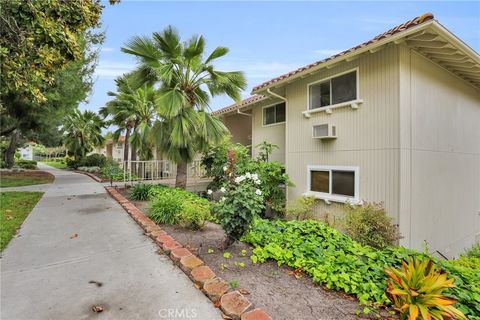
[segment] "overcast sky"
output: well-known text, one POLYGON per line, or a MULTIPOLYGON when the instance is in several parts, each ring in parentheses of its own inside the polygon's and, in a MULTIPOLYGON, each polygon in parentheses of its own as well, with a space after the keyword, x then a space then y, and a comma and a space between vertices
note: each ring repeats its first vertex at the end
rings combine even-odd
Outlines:
MULTIPOLYGON (((115 90, 114 78, 135 68, 135 59, 119 50, 134 35, 150 35, 155 31, 160 31, 169 25, 174 25, 185 39, 194 34, 201 34, 207 39, 207 53, 217 46, 227 46, 230 50, 228 55, 218 60, 217 67, 226 71, 237 70, 244 71, 248 81, 248 88, 243 94, 244 98, 249 96, 251 88, 255 85, 296 68, 324 58, 365 41, 391 28, 426 12, 431 12, 439 22, 478 52, 480 52, 480 1, 461 2, 457 1, 432 2, 428 1, 382 2, 355 2, 323 1, 297 2, 250 1, 236 2, 225 1, 207 2, 198 1, 192 2, 140 1, 122 0, 120 4, 112 6, 106 4, 102 18, 103 24, 102 28, 106 31, 106 40, 101 49, 100 57, 95 76, 96 80, 94 88, 88 102, 82 105, 81 109, 97 110, 109 100, 106 92, 115 90)), ((211 109, 215 110, 232 103, 231 98, 219 97, 212 101, 211 109)))

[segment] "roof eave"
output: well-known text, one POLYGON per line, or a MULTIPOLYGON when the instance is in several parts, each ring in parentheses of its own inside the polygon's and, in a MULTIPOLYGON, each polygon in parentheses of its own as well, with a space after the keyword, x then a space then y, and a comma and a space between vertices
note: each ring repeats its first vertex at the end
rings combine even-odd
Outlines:
MULTIPOLYGON (((419 25, 408 29, 399 33, 380 40, 346 54, 325 62, 313 67, 300 72, 296 74, 260 88, 251 92, 251 94, 264 94, 267 89, 278 87, 302 77, 316 72, 322 69, 342 61, 367 52, 374 49, 408 36, 417 32, 421 31, 430 27, 433 25, 437 25, 443 28, 434 20, 430 20, 419 25)), ((449 33, 446 29, 444 30, 449 33)))

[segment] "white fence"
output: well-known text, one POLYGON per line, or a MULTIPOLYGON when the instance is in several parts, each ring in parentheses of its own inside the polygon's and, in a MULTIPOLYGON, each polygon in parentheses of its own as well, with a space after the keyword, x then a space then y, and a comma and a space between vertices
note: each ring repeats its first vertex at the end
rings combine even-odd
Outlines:
MULTIPOLYGON (((175 179, 176 175, 176 164, 173 163, 167 160, 151 160, 149 161, 125 161, 121 164, 124 172, 124 182, 142 181, 175 179)), ((205 170, 200 161, 194 161, 187 166, 187 177, 197 179, 201 178, 205 176, 205 170)))

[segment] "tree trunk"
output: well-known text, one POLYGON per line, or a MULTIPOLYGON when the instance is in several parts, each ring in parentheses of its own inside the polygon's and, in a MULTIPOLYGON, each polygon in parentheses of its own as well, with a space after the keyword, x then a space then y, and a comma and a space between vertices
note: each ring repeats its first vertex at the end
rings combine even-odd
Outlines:
POLYGON ((187 185, 187 172, 188 166, 187 162, 182 161, 182 162, 177 163, 177 167, 176 180, 175 187, 180 188, 185 190, 187 185))
MULTIPOLYGON (((132 145, 134 144, 130 145, 131 157, 130 161, 136 161, 137 157, 136 153, 136 149, 134 145, 132 145)), ((131 167, 129 168, 131 176, 132 175, 137 175, 137 167, 136 163, 131 163, 131 167)))
POLYGON ((10 168, 14 165, 14 158, 17 147, 17 141, 19 137, 19 133, 16 129, 11 135, 10 139, 10 143, 8 147, 5 151, 5 159, 6 165, 9 169, 10 168))
POLYGON ((124 161, 128 161, 129 147, 129 143, 130 131, 131 131, 130 127, 127 127, 126 132, 124 146, 124 161))

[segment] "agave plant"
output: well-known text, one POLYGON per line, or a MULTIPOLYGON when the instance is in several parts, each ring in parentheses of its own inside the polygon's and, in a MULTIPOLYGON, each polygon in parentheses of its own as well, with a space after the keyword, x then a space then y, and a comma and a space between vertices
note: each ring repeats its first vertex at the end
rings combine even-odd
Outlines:
POLYGON ((416 258, 407 262, 403 261, 401 269, 389 268, 385 268, 385 271, 390 278, 387 284, 386 294, 392 302, 396 310, 399 311, 402 319, 414 320, 419 319, 427 320, 434 319, 467 319, 463 313, 454 307, 456 300, 442 294, 445 289, 455 287, 453 278, 449 279, 447 274, 436 267, 431 259, 418 259, 416 258))

